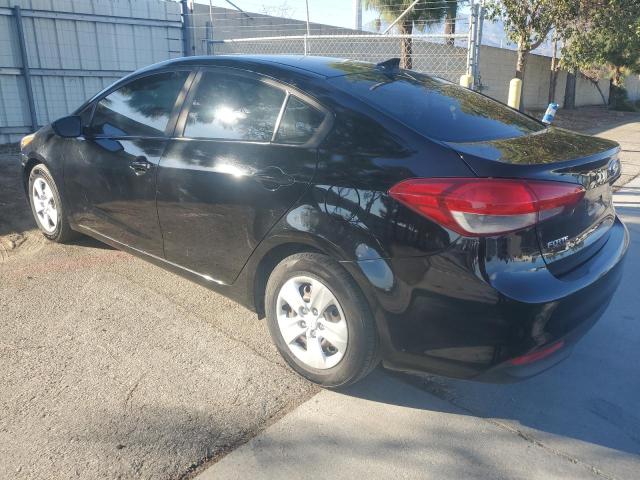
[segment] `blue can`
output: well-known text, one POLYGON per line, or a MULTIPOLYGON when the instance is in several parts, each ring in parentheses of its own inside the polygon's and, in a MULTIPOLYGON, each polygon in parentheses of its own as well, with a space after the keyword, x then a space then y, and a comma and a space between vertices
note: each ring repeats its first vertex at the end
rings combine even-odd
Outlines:
POLYGON ((553 102, 549 104, 547 109, 542 119, 542 122, 546 124, 551 124, 554 118, 558 108, 558 104, 554 102, 553 102))

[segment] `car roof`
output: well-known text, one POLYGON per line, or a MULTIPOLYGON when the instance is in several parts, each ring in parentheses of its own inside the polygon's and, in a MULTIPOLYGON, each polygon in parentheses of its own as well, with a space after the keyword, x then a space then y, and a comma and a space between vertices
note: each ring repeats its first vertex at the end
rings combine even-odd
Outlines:
POLYGON ((311 77, 329 78, 359 72, 370 71, 375 68, 375 64, 371 63, 339 58, 315 56, 293 55, 213 55, 209 56, 196 56, 184 57, 168 60, 143 69, 145 71, 153 70, 170 66, 220 66, 251 67, 260 70, 260 67, 271 69, 275 68, 311 77))
MULTIPOLYGON (((297 55, 209 55, 205 56, 197 56, 181 57, 167 60, 147 66, 133 72, 98 92, 78 108, 76 112, 80 111, 89 103, 127 82, 138 77, 173 68, 208 67, 229 67, 241 69, 249 69, 257 73, 275 77, 281 80, 295 85, 301 82, 326 79, 361 72, 370 72, 376 68, 376 64, 339 58, 297 55)), ((327 82, 323 86, 328 87, 327 82)))

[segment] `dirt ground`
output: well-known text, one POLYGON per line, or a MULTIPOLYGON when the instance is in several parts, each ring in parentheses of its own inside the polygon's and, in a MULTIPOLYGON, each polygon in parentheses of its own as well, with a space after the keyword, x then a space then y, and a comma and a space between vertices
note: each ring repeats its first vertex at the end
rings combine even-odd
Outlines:
POLYGON ((29 236, 27 232, 36 228, 35 222, 30 214, 20 177, 19 158, 16 146, 0 146, 0 155, 2 159, 0 163, 0 263, 14 253, 19 248, 28 249, 44 242, 44 238, 33 238, 25 245, 29 236))

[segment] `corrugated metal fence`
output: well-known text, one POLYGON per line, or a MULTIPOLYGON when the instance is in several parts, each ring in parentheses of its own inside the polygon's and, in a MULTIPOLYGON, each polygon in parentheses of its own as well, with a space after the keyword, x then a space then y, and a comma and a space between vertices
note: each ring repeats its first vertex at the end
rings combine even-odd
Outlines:
POLYGON ((95 93, 122 76, 141 67, 166 59, 182 56, 181 8, 179 3, 156 0, 0 0, 0 143, 15 142, 23 135, 33 130, 32 124, 43 125, 69 113, 95 93))

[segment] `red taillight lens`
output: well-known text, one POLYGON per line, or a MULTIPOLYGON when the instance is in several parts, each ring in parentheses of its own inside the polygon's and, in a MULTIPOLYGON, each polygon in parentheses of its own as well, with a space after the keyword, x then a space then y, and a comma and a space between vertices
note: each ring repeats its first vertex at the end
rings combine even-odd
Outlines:
POLYGON ((546 347, 528 354, 518 357, 514 358, 509 362, 513 365, 519 366, 527 364, 544 359, 563 347, 565 342, 561 340, 546 347))
POLYGON ((392 197, 415 211, 428 217, 444 226, 465 236, 491 236, 524 228, 562 212, 565 208, 574 205, 581 200, 585 192, 583 187, 574 184, 528 180, 477 178, 442 178, 428 179, 407 179, 393 186, 389 192, 392 197))

